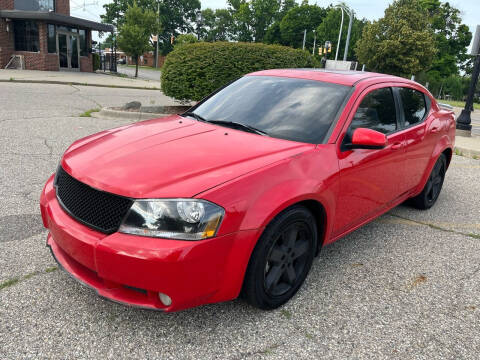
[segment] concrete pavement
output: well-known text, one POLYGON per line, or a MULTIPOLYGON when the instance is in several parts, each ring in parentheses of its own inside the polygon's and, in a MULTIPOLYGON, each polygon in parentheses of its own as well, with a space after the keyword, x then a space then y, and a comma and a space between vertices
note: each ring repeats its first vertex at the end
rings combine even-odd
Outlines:
MULTIPOLYGON (((138 78, 146 80, 156 81, 158 82, 160 81, 161 71, 159 70, 150 69, 145 67, 139 67, 138 74, 138 78)), ((117 67, 117 71, 122 74, 126 75, 132 78, 134 78, 135 74, 135 67, 124 65, 120 65, 120 63, 117 67)))
POLYGON ((118 106, 134 99, 146 104, 164 101, 159 91, 55 85, 0 83, 0 249, 0 359, 153 359, 403 359, 477 359, 480 352, 480 287, 480 208, 478 204, 480 161, 454 155, 439 201, 430 211, 419 211, 403 205, 324 249, 315 262, 303 288, 288 304, 275 311, 259 311, 239 300, 168 314, 126 307, 103 300, 59 270, 45 246, 46 232, 42 226, 37 202, 43 185, 56 166, 63 151, 76 139, 101 130, 126 124, 130 120, 78 117, 80 113, 92 108, 118 106))
POLYGON ((136 79, 114 75, 110 75, 99 71, 95 73, 77 72, 51 71, 20 70, 4 69, 0 69, 0 82, 14 82, 37 83, 63 84, 84 85, 103 87, 132 88, 141 89, 160 89, 160 76, 156 80, 142 79, 136 79))

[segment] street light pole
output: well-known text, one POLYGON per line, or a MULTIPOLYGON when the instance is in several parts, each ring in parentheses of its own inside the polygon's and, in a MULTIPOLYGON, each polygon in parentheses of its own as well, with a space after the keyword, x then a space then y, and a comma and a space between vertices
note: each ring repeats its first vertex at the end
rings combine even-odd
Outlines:
POLYGON ((474 96, 480 72, 480 53, 476 57, 469 89, 468 94, 466 101, 465 106, 457 120, 456 129, 460 130, 465 131, 467 136, 471 136, 471 112, 473 109, 473 104, 474 96))
POLYGON ((306 30, 305 28, 304 33, 303 41, 302 50, 306 49, 305 48, 306 38, 306 30))
POLYGON ((473 104, 476 87, 480 73, 480 25, 477 25, 475 36, 472 45, 472 49, 471 54, 475 56, 475 61, 474 65, 469 89, 466 101, 465 106, 457 120, 456 128, 458 135, 471 136, 471 111, 473 111, 473 104))
POLYGON ((346 42, 344 54, 343 61, 346 61, 347 60, 347 56, 349 45, 350 38, 351 34, 352 25, 354 16, 354 14, 353 10, 349 9, 350 10, 348 14, 349 14, 349 24, 348 29, 346 42))
POLYGON ((341 9, 342 17, 340 29, 337 45, 336 53, 335 57, 335 61, 337 61, 338 57, 338 55, 340 44, 342 31, 343 27, 344 15, 344 11, 343 7, 339 6, 337 6, 341 9))
POLYGON ((312 56, 316 55, 315 54, 316 40, 316 32, 317 31, 313 30, 314 36, 313 48, 312 52, 312 56))

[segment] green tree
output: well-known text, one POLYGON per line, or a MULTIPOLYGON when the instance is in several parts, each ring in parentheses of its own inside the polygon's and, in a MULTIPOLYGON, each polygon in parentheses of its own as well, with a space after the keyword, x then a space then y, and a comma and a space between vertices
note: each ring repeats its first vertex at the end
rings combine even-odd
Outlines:
POLYGON ((197 36, 193 34, 180 34, 175 40, 174 47, 181 46, 185 44, 195 43, 198 42, 197 36))
POLYGON ((429 68, 436 53, 432 32, 429 27, 428 14, 420 5, 418 0, 397 0, 385 10, 384 17, 365 26, 361 39, 356 43, 355 52, 360 62, 366 64, 367 68, 375 71, 407 77, 425 70, 429 68))
POLYGON ((307 32, 307 37, 306 39, 307 45, 313 45, 313 37, 314 39, 313 30, 315 29, 321 24, 323 19, 326 15, 327 10, 316 5, 309 5, 306 0, 301 5, 291 8, 282 19, 280 22, 280 30, 282 42, 283 44, 291 46, 295 48, 301 48, 302 46, 305 29, 307 32))
POLYGON ((207 8, 208 9, 202 10, 203 20, 202 26, 200 28, 200 36, 203 40, 211 42, 214 41, 225 41, 229 40, 233 38, 233 34, 234 22, 231 12, 227 9, 218 9, 214 10, 207 8))
POLYGON ((432 62, 431 69, 428 71, 434 76, 447 77, 450 75, 458 73, 460 69, 465 70, 463 66, 468 59, 467 48, 471 41, 472 35, 468 27, 462 23, 459 10, 451 5, 447 2, 443 3, 439 0, 420 0, 421 6, 428 11, 430 24, 434 34, 435 46, 438 50, 432 62))
POLYGON ((132 56, 135 60, 136 66, 135 77, 138 77, 138 59, 143 53, 151 48, 150 40, 152 33, 156 33, 159 32, 158 18, 155 13, 149 10, 142 10, 135 2, 131 7, 130 5, 125 13, 125 19, 119 29, 118 40, 118 45, 127 55, 132 56))
POLYGON ((170 40, 171 36, 177 36, 178 34, 191 32, 195 29, 193 25, 196 19, 197 12, 200 10, 200 0, 116 0, 112 2, 104 5, 105 15, 101 15, 102 21, 106 23, 111 23, 119 28, 125 21, 125 14, 129 6, 133 5, 134 1, 136 1, 139 8, 152 11, 156 14, 159 7, 159 16, 162 29, 159 41, 160 49, 164 55, 173 49, 170 40))
MULTIPOLYGON (((317 44, 321 46, 327 41, 331 41, 332 45, 332 51, 334 54, 337 48, 338 37, 340 29, 341 17, 341 9, 331 7, 327 10, 327 14, 323 21, 317 28, 317 44)), ((351 34, 348 52, 347 59, 352 60, 357 60, 356 58, 354 49, 357 42, 361 37, 363 29, 367 22, 365 19, 360 19, 354 18, 352 25, 351 34)), ((342 32, 339 54, 339 59, 343 59, 343 55, 346 43, 349 19, 347 15, 345 15, 344 24, 342 32)))

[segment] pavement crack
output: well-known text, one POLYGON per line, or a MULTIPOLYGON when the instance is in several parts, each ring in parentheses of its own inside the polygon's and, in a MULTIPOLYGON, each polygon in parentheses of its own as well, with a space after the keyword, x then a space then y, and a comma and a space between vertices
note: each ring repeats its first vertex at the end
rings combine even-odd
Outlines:
POLYGON ((0 290, 13 286, 31 278, 36 276, 53 272, 59 269, 58 268, 57 266, 53 266, 45 269, 41 271, 34 271, 20 277, 14 277, 6 280, 0 283, 0 290))
POLYGON ((81 89, 72 84, 71 87, 75 89, 77 94, 76 95, 86 100, 94 103, 97 107, 102 108, 103 108, 102 104, 98 103, 96 100, 92 99, 87 96, 82 94, 81 89))
POLYGON ((480 239, 480 234, 470 233, 459 231, 452 229, 445 228, 432 223, 415 220, 400 216, 396 214, 387 214, 390 216, 398 218, 403 220, 412 222, 421 225, 427 226, 433 229, 438 230, 443 232, 452 233, 469 237, 471 238, 480 239))

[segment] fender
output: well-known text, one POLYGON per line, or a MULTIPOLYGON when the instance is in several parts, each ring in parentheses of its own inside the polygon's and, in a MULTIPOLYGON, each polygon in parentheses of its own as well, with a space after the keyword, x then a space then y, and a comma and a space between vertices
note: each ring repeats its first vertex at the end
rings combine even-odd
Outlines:
MULTIPOLYGON (((227 213, 219 231, 218 237, 240 228, 240 232, 250 233, 254 231, 254 236, 244 236, 241 241, 236 241, 233 246, 226 262, 223 291, 216 296, 227 299, 237 297, 241 289, 245 272, 252 252, 259 238, 270 221, 282 211, 292 205, 307 200, 315 200, 323 206, 327 219, 333 219, 338 188, 338 162, 335 158, 335 145, 320 145, 321 152, 318 148, 287 159, 219 186, 201 194, 199 197, 223 206, 227 209, 235 209, 231 213, 227 213)), ((324 240, 329 238, 333 221, 326 220, 324 235, 324 240)))
POLYGON ((451 141, 449 136, 445 133, 437 143, 434 148, 432 154, 431 159, 428 165, 420 183, 413 193, 411 197, 416 196, 421 193, 427 182, 431 172, 435 164, 439 157, 446 149, 451 149, 453 152, 453 145, 451 141))

